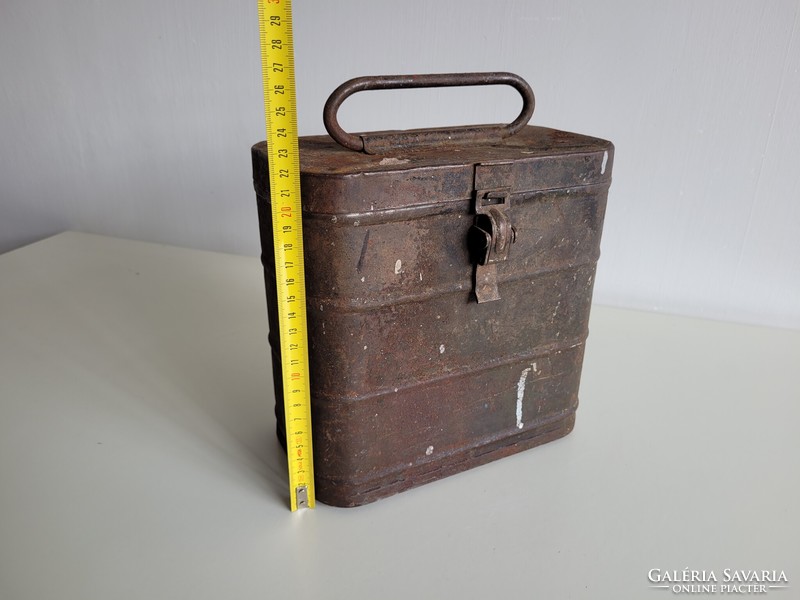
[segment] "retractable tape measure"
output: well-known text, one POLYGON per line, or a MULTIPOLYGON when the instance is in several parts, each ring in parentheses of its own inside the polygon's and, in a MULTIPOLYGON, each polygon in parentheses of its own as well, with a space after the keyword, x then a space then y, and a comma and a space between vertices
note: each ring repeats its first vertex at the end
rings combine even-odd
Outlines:
POLYGON ((258 0, 260 35, 273 233, 280 336, 280 343, 291 509, 313 508, 315 504, 310 401, 310 388, 300 182, 300 167, 297 124, 297 111, 292 31, 291 0, 258 0))

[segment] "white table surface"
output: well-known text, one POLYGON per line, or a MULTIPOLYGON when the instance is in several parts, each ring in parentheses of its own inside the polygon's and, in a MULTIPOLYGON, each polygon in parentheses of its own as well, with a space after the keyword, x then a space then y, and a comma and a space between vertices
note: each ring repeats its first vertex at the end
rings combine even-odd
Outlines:
POLYGON ((648 570, 700 570, 747 569, 784 570, 790 587, 767 593, 778 598, 800 598, 800 332, 593 307, 576 430, 562 440, 360 508, 288 512, 285 458, 276 440, 262 275, 258 260, 68 232, 0 257, 0 600, 395 598, 665 598, 675 595, 668 589, 649 589, 648 570))

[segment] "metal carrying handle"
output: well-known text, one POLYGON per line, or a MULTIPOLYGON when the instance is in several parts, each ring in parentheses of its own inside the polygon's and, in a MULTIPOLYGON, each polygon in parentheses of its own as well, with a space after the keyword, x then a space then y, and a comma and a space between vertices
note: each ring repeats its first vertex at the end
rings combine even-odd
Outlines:
POLYGON ((527 82, 516 74, 505 72, 482 73, 377 76, 360 77, 344 82, 329 96, 323 111, 323 119, 326 130, 337 143, 349 149, 370 154, 382 153, 389 150, 424 145, 452 143, 495 143, 520 131, 530 119, 534 111, 535 101, 533 91, 527 82), (516 120, 504 125, 480 125, 360 134, 351 134, 343 130, 337 119, 337 112, 344 100, 354 93, 367 90, 477 86, 485 85, 509 85, 519 92, 523 100, 522 110, 516 120))

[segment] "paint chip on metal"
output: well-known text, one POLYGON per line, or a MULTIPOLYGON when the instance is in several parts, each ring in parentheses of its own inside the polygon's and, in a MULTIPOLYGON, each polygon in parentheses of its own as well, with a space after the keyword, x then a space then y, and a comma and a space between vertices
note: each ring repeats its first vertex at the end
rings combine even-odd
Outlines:
POLYGON ((445 352, 445 346, 446 345, 442 344, 439 347, 439 353, 442 354, 445 352))
POLYGON ((402 263, 401 259, 397 259, 395 263, 395 267, 394 270, 395 274, 399 274, 401 271, 402 267, 402 263))
POLYGON ((516 425, 518 429, 522 429, 524 425, 522 421, 522 404, 527 377, 531 370, 531 366, 522 371, 520 378, 517 385, 516 419, 516 425))
POLYGON ((606 168, 608 159, 608 151, 604 151, 603 157, 601 165, 601 172, 600 170, 601 175, 605 173, 606 168))
POLYGON ((426 455, 429 456, 433 453, 434 449, 435 448, 431 445, 427 447, 426 451, 426 455))
POLYGON ((390 165, 398 165, 408 163, 410 159, 400 159, 392 157, 385 157, 378 163, 383 166, 390 165))

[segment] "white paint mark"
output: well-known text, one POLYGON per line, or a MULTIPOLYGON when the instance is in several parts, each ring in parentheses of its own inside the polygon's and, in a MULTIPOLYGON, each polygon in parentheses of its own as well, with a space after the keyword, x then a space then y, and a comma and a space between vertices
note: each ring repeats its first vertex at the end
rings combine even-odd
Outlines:
POLYGON ((394 388, 394 392, 397 393, 399 390, 399 388, 394 388))
POLYGON ((445 346, 446 345, 442 344, 439 347, 439 353, 442 354, 445 352, 445 346))
POLYGON ((419 280, 422 281, 423 281, 423 275, 421 271, 419 274, 419 280))
POLYGON ((402 263, 400 259, 397 259, 395 264, 395 268, 394 270, 395 274, 399 274, 401 271, 402 267, 402 263))
POLYGON ((516 419, 516 424, 517 428, 521 429, 523 428, 522 415, 522 404, 527 377, 532 368, 530 367, 523 370, 517 385, 516 419))
POLYGON ((319 308, 319 309, 321 313, 324 309, 323 304, 322 306, 321 304, 319 308))
POLYGON ((429 456, 433 453, 434 449, 434 448, 432 445, 427 447, 426 452, 425 452, 427 456, 429 456))
POLYGON ((356 220, 355 220, 353 224, 356 228, 357 227, 360 225, 360 221, 356 220))
POLYGON ((389 165, 398 165, 407 163, 411 159, 400 159, 392 157, 388 157, 383 159, 378 163, 383 166, 389 165))
POLYGON ((366 350, 367 350, 368 346, 366 345, 364 345, 363 349, 366 350))
POLYGON ((538 370, 537 363, 535 362, 532 363, 532 368, 534 372, 534 373, 538 373, 538 370))
POLYGON ((608 158, 608 151, 604 151, 604 153, 601 165, 601 176, 605 172, 607 164, 608 158))
POLYGON ((336 223, 338 221, 338 217, 336 216, 332 216, 331 221, 332 223, 336 223))
POLYGON ((361 278, 361 282, 365 282, 365 276, 362 276, 361 278))

